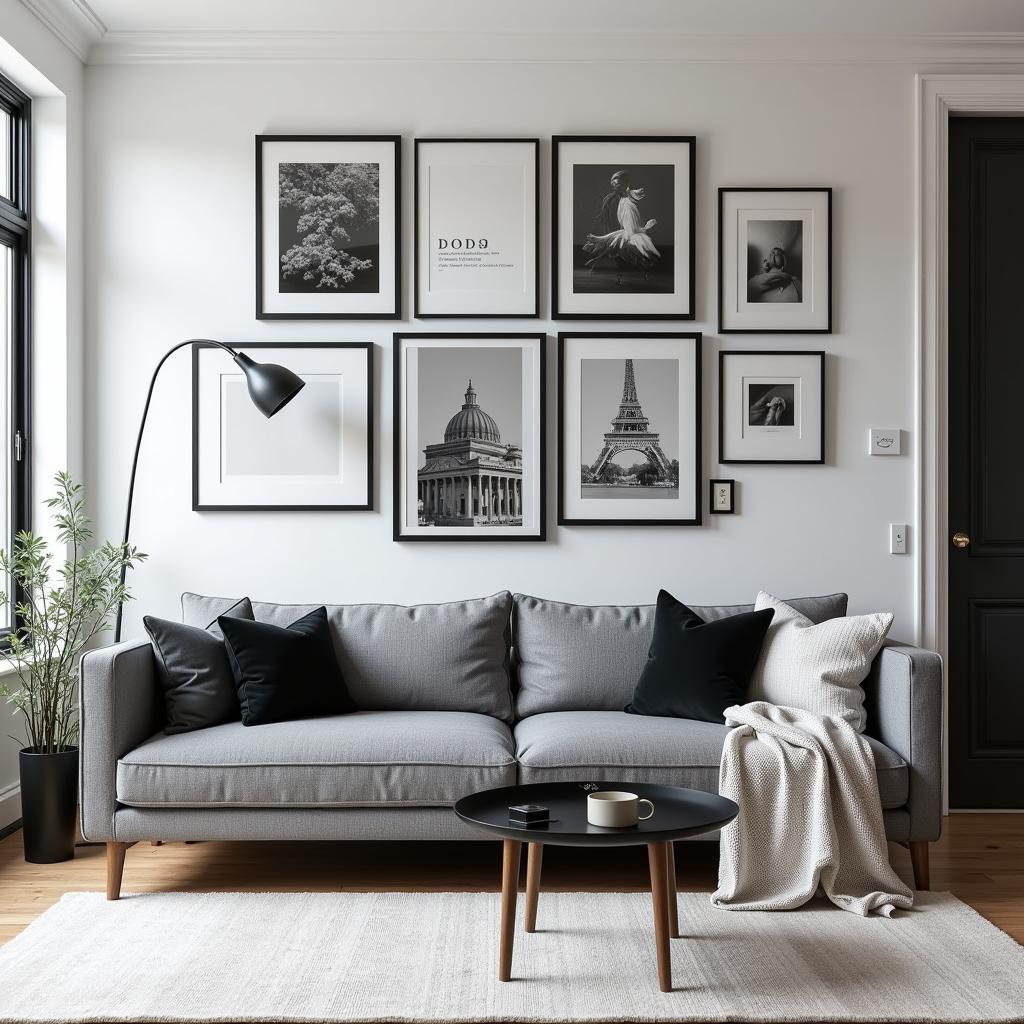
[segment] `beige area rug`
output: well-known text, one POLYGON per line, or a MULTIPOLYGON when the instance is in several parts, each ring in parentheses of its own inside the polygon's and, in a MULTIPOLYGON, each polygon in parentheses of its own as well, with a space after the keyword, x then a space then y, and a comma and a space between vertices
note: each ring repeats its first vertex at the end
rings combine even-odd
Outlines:
POLYGON ((100 894, 70 893, 0 951, 0 1020, 7 1021, 787 1021, 1024 1021, 1024 949, 949 894, 921 894, 916 909, 893 917, 863 919, 822 902, 792 913, 741 913, 714 909, 705 893, 680 895, 682 937, 671 942, 675 991, 664 995, 657 988, 650 897, 645 894, 541 893, 537 934, 523 933, 521 900, 511 984, 497 982, 499 896, 481 893, 154 894, 133 896, 108 904, 100 894))

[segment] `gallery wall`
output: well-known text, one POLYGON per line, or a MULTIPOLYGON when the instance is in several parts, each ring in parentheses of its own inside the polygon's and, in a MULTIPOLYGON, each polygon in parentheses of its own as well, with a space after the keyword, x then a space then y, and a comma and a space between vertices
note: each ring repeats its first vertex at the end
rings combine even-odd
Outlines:
POLYGON ((565 600, 595 603, 653 601, 660 586, 694 602, 750 601, 760 587, 784 596, 848 590, 853 611, 892 610, 895 637, 913 637, 915 531, 907 557, 888 554, 888 522, 914 522, 913 227, 913 66, 883 63, 455 63, 395 61, 96 66, 86 69, 86 271, 85 480, 101 534, 118 535, 136 423, 152 367, 167 347, 189 336, 228 341, 370 340, 376 344, 375 511, 348 513, 195 513, 191 511, 190 360, 182 353, 165 368, 154 399, 136 494, 134 539, 151 557, 132 583, 139 600, 127 612, 125 636, 141 633, 141 613, 175 616, 181 590, 289 601, 429 603, 509 589, 565 600), (736 477, 738 515, 705 517, 704 527, 556 527, 555 336, 558 330, 630 328, 549 321, 550 135, 571 133, 696 135, 696 320, 691 324, 638 324, 636 329, 704 331, 704 477, 736 477), (392 542, 392 330, 447 330, 446 321, 412 321, 412 140, 416 136, 541 136, 541 321, 451 321, 450 329, 548 331, 548 540, 542 543, 404 544, 392 542), (400 322, 258 322, 254 317, 254 136, 259 133, 401 133, 403 137, 404 320, 400 322), (716 336, 717 187, 722 186, 831 186, 834 191, 834 333, 829 336, 716 336), (717 353, 719 348, 828 350, 825 466, 718 466, 717 461, 717 353), (904 455, 885 458, 866 454, 871 426, 904 429, 904 455))

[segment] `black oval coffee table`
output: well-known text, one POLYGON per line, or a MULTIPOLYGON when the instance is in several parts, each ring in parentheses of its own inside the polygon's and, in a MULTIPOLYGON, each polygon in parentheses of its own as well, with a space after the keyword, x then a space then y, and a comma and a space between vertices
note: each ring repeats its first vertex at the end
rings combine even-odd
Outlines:
POLYGON ((499 980, 510 981, 521 848, 524 842, 528 843, 525 931, 535 932, 543 849, 546 844, 573 846, 609 846, 646 845, 648 850, 660 989, 671 991, 670 937, 679 937, 673 841, 719 829, 734 819, 739 811, 736 803, 718 795, 677 787, 638 783, 573 782, 528 784, 484 791, 460 799, 453 808, 461 819, 504 839, 499 966, 499 980), (625 828, 610 828, 592 825, 587 820, 587 795, 592 792, 613 790, 626 791, 654 802, 655 812, 651 818, 625 828), (508 807, 525 803, 545 805, 550 811, 550 822, 537 825, 518 825, 509 821, 508 807))

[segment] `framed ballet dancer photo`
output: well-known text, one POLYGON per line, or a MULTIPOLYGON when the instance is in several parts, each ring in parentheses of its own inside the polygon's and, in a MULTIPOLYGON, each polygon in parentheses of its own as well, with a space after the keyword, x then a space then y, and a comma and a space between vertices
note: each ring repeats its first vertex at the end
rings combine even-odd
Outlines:
POLYGON ((719 333, 831 333, 831 188, 719 188, 719 333))
POLYGON ((695 139, 690 136, 555 136, 552 141, 552 317, 556 319, 611 320, 694 320, 694 199, 695 139))

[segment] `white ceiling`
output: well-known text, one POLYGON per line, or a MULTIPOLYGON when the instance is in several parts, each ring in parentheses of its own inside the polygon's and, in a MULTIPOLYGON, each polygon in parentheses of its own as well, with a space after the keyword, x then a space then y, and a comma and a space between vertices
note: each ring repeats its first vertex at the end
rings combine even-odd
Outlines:
POLYGON ((1024 31, 1024 2, 1020 0, 88 0, 92 9, 109 31, 327 31, 331 32, 434 31, 445 28, 460 31, 607 31, 770 34, 842 32, 896 34, 1024 31))
POLYGON ((1024 61, 1024 0, 22 0, 78 54, 91 62, 276 59, 593 60, 711 60, 760 59, 841 60, 1024 61))

